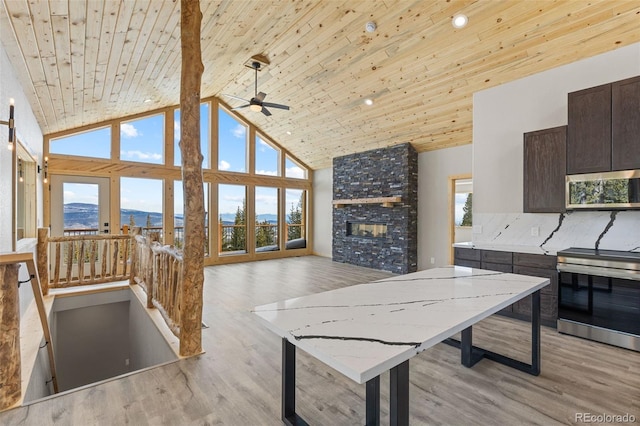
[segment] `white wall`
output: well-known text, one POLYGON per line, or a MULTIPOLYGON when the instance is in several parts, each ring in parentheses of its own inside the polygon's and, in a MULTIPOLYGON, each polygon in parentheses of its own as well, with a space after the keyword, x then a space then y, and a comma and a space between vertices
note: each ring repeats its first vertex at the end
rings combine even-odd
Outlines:
MULTIPOLYGON (((462 146, 420 153, 418 157, 419 164, 418 201, 418 270, 450 265, 449 221, 448 178, 453 175, 470 174, 472 170, 472 144, 462 146), (434 263, 430 264, 433 256, 434 263)), ((474 192, 474 205, 476 196, 474 192)))
POLYGON ((523 133, 567 124, 567 93, 640 75, 640 42, 613 51, 537 74, 474 94, 473 118, 473 161, 474 199, 473 208, 474 228, 473 243, 478 247, 514 249, 510 246, 522 246, 523 251, 533 249, 552 254, 557 250, 571 246, 592 247, 609 223, 615 224, 607 236, 600 241, 600 248, 630 250, 639 245, 640 227, 628 226, 633 223, 640 223, 640 211, 621 212, 613 221, 608 212, 578 212, 565 215, 551 214, 523 214, 523 133), (539 236, 533 236, 532 228, 539 228, 539 236), (564 223, 556 230, 561 219, 564 223))
MULTIPOLYGON (((43 135, 35 116, 2 44, 0 44, 0 120, 8 120, 9 112, 9 99, 13 98, 15 102, 14 116, 15 120, 16 139, 26 148, 39 164, 42 164, 43 152, 43 135)), ((12 176, 12 151, 7 150, 8 136, 8 127, 0 124, 0 253, 12 252, 12 213, 14 206, 11 194, 12 176)), ((23 284, 20 288, 20 311, 22 316, 33 299, 31 286, 23 284)), ((41 228, 43 221, 43 204, 42 200, 43 186, 41 179, 41 175, 37 175, 37 226, 41 228)), ((35 252, 35 239, 25 239, 20 241, 16 248, 20 252, 35 252)), ((24 280, 29 277, 24 266, 20 268, 19 279, 24 280)))
POLYGON ((313 253, 317 255, 332 258, 332 229, 333 224, 332 220, 333 178, 333 168, 327 168, 314 171, 313 178, 313 192, 314 196, 313 209, 313 253))

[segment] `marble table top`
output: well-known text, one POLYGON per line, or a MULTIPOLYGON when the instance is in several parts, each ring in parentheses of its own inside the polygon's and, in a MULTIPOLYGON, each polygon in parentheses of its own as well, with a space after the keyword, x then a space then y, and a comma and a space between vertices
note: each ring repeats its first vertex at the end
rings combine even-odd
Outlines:
POLYGON ((255 307, 253 311, 270 330, 358 383, 362 384, 522 298, 549 284, 549 279, 454 266, 427 270, 263 305, 255 307))

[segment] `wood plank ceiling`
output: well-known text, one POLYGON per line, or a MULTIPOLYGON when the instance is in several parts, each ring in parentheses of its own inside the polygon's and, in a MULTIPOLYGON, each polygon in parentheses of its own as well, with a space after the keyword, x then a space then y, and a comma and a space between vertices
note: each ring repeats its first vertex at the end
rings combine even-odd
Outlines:
MULTIPOLYGON (((245 108, 238 111, 314 169, 330 167, 332 157, 410 141, 421 152, 472 142, 472 96, 474 92, 640 41, 640 2, 636 0, 541 0, 400 0, 241 0, 201 1, 203 19, 202 38, 204 70, 201 96, 217 96, 234 108, 242 103, 221 94, 232 94, 249 100, 253 95, 253 71, 242 65, 254 55, 265 55, 271 63, 259 73, 258 90, 268 94, 266 101, 291 105, 291 111, 273 110, 271 118, 245 108), (469 25, 462 29, 452 28, 451 17, 459 12, 469 16, 469 25), (368 20, 378 24, 374 34, 364 30, 368 20), (374 100, 372 107, 363 103, 365 97, 374 100)), ((0 35, 44 133, 52 133, 179 103, 180 67, 179 1, 143 0, 0 0, 0 35)))

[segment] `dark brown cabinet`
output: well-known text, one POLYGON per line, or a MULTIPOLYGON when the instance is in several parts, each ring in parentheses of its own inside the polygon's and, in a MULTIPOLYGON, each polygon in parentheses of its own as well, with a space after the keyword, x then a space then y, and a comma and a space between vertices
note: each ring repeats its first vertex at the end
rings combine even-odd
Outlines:
POLYGON ((566 170, 567 174, 576 174, 638 169, 640 168, 640 76, 571 93, 568 96, 568 126, 567 133, 566 170))
POLYGON ((559 213, 565 211, 565 195, 566 155, 566 145, 567 125, 554 128, 524 133, 524 199, 523 209, 524 213, 559 213))
POLYGON ((568 94, 568 120, 567 143, 567 174, 576 174, 609 171, 611 166, 611 84, 607 84, 568 94))
MULTIPOLYGON (((510 272, 518 274, 542 277, 550 279, 550 284, 541 290, 541 324, 556 328, 557 312, 558 276, 556 266, 558 257, 538 254, 514 253, 510 252, 454 247, 454 265, 464 266, 509 273, 510 272)), ((531 311, 531 295, 498 312, 503 315, 524 320, 529 320, 531 311)))
POLYGON ((454 247, 454 265, 468 267, 476 268, 480 268, 481 253, 480 250, 476 250, 471 248, 454 247))
MULTIPOLYGON (((550 285, 546 286, 540 291, 541 297, 541 321, 547 325, 556 326, 558 303, 557 299, 558 291, 558 283, 557 260, 556 256, 551 256, 532 254, 514 253, 513 258, 513 273, 541 277, 550 279, 550 285)), ((520 316, 527 317, 531 311, 531 297, 529 296, 513 304, 513 311, 516 316, 520 316)))
POLYGON ((612 170, 623 170, 640 169, 640 76, 612 83, 612 170))

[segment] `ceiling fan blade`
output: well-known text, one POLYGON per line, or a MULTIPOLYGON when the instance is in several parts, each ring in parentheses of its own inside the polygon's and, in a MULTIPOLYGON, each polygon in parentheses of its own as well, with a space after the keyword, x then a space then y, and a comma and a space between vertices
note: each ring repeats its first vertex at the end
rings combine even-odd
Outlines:
POLYGON ((259 92, 256 96, 255 99, 256 99, 261 102, 263 101, 266 96, 267 95, 263 92, 259 92))
POLYGON ((264 103, 261 105, 268 107, 277 108, 287 110, 291 109, 290 108, 290 107, 286 105, 271 103, 264 103))
POLYGON ((227 94, 223 94, 221 95, 226 96, 235 99, 240 100, 246 102, 250 102, 250 101, 243 98, 238 97, 233 95, 227 94))
POLYGON ((264 106, 264 104, 261 111, 264 115, 269 116, 271 116, 272 115, 269 110, 267 110, 264 106))
POLYGON ((235 110, 248 107, 251 105, 249 104, 245 104, 247 105, 243 105, 236 107, 232 108, 232 110, 235 110))

